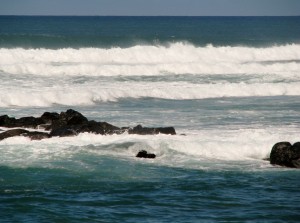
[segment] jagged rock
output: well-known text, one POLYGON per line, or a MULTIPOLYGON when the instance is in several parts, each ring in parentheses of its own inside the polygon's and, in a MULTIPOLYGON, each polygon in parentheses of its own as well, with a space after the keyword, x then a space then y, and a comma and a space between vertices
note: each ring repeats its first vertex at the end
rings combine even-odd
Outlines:
POLYGON ((83 124, 89 121, 88 120, 88 119, 80 113, 74 110, 70 109, 65 112, 61 112, 59 116, 59 120, 66 121, 67 125, 78 125, 83 124))
POLYGON ((12 118, 7 116, 8 115, 2 115, 4 116, 0 116, 0 126, 11 128, 19 127, 28 128, 37 128, 37 126, 42 124, 44 123, 42 119, 40 118, 36 118, 31 116, 29 117, 23 117, 19 119, 12 118))
POLYGON ((11 118, 7 115, 3 115, 1 116, 0 117, 0 126, 6 127, 10 127, 15 121, 15 118, 11 118))
POLYGON ((50 131, 50 134, 43 132, 30 132, 26 130, 13 130, 0 133, 3 133, 2 137, 5 138, 14 136, 19 135, 23 135, 35 140, 57 136, 62 137, 79 135, 77 134, 87 132, 91 133, 104 135, 111 134, 121 134, 127 132, 130 134, 151 135, 158 134, 168 134, 175 135, 176 133, 174 127, 167 127, 151 128, 143 127, 139 125, 133 128, 125 127, 120 128, 112 125, 106 122, 97 122, 92 120, 90 121, 84 116, 80 113, 74 110, 70 109, 65 112, 62 112, 59 114, 55 112, 45 112, 42 116, 37 118, 33 117, 23 117, 19 119, 14 118, 6 115, 0 116, 0 126, 11 128, 21 127, 26 128, 43 128, 46 130, 50 131))
POLYGON ((270 163, 274 165, 278 165, 288 167, 296 168, 300 168, 300 142, 298 142, 292 145, 288 142, 279 142, 274 145, 271 151, 270 158, 270 163))
POLYGON ((88 121, 87 123, 76 125, 68 125, 53 129, 50 133, 51 136, 58 136, 62 137, 67 136, 77 135, 80 133, 88 132, 89 133, 99 134, 103 135, 112 134, 119 134, 124 133, 125 130, 123 130, 117 127, 105 122, 88 121))
POLYGON ((40 118, 36 118, 31 116, 29 117, 25 117, 18 119, 17 120, 17 125, 16 127, 33 128, 37 128, 39 125, 44 124, 43 120, 40 118))
POLYGON ((136 157, 141 158, 148 158, 152 159, 156 158, 156 155, 151 153, 146 152, 148 151, 142 150, 140 151, 139 151, 137 155, 136 156, 136 157))
POLYGON ((45 112, 40 118, 43 120, 44 124, 51 124, 55 121, 59 119, 59 114, 55 112, 45 112))
POLYGON ((133 128, 129 128, 128 131, 129 134, 149 135, 153 135, 161 133, 161 134, 165 134, 176 135, 175 129, 172 127, 167 127, 151 128, 143 127, 140 125, 137 126, 133 128))
POLYGON ((52 130, 68 126, 75 125, 81 125, 88 122, 88 119, 80 113, 74 110, 70 109, 65 112, 61 112, 57 119, 57 115, 55 113, 53 114, 46 114, 47 116, 51 116, 51 125, 47 126, 46 129, 47 130, 52 130))

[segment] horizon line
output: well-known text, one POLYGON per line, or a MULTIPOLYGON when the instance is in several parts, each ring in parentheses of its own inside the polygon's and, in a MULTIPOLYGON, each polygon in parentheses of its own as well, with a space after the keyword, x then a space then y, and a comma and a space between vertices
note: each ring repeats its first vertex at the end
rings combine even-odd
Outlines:
POLYGON ((299 15, 54 15, 48 14, 50 15, 29 14, 19 14, 21 15, 13 14, 0 14, 0 16, 28 16, 47 17, 300 17, 300 13, 299 15))

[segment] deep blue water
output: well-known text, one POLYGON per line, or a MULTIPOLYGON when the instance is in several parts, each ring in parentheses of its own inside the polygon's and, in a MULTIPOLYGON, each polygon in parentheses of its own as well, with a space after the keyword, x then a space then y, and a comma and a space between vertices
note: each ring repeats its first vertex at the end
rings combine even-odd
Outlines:
POLYGON ((105 160, 96 176, 92 173, 39 168, 15 169, 1 167, 1 172, 9 172, 10 176, 4 177, 3 181, 10 184, 1 195, 2 210, 2 221, 15 222, 84 222, 191 222, 214 221, 221 222, 297 222, 299 218, 299 206, 292 202, 300 199, 298 188, 291 185, 299 185, 298 181, 299 173, 292 170, 288 171, 277 170, 261 171, 220 171, 189 170, 177 168, 157 167, 151 165, 139 164, 129 165, 124 161, 105 160), (127 171, 117 170, 117 166, 112 167, 107 174, 107 169, 103 169, 103 164, 107 168, 113 164, 124 167, 127 171), (128 171, 131 171, 131 177, 128 178, 128 171))
POLYGON ((193 44, 203 46, 209 44, 225 46, 229 45, 268 46, 276 44, 281 44, 299 43, 300 33, 300 17, 49 17, 45 16, 41 17, 37 16, 0 16, 0 46, 12 48, 16 47, 35 48, 58 48, 73 47, 77 48, 84 47, 108 47, 115 46, 126 47, 138 44, 153 44, 158 45, 181 41, 186 41, 193 44))
POLYGON ((178 134, 174 136, 162 135, 151 136, 121 135, 104 136, 85 133, 74 137, 56 138, 34 141, 21 137, 10 138, 0 142, 0 222, 300 222, 300 171, 271 165, 264 159, 269 157, 272 146, 279 141, 299 142, 300 111, 300 17, 62 17, 0 16, 0 115, 7 114, 18 118, 24 116, 40 116, 46 111, 59 112, 73 108, 92 120, 105 121, 117 126, 174 126, 178 134), (157 158, 153 160, 139 159, 134 156, 142 149, 155 153, 157 158))

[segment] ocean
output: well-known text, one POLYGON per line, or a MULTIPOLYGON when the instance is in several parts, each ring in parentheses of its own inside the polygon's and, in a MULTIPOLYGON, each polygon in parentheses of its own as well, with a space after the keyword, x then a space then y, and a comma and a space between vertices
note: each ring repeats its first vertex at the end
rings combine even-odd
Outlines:
POLYGON ((0 16, 0 116, 5 114, 18 118, 25 116, 41 116, 45 111, 58 112, 73 109, 80 112, 89 119, 107 122, 116 126, 174 127, 178 135, 97 135, 89 133, 82 133, 74 137, 53 138, 34 141, 24 137, 13 137, 0 141, 0 209, 1 222, 300 222, 300 170, 269 165, 267 159, 274 144, 281 141, 300 142, 300 17, 74 17, 0 16), (134 157, 141 149, 157 155, 156 159, 142 159, 134 157))

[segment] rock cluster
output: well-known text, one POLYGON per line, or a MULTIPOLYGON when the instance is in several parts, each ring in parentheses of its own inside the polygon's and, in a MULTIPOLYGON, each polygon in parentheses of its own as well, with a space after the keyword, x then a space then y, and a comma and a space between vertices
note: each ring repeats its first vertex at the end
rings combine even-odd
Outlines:
POLYGON ((279 142, 274 145, 271 151, 270 156, 270 163, 274 165, 278 165, 287 167, 296 168, 300 168, 300 142, 294 143, 293 145, 289 142, 279 142))
POLYGON ((81 133, 87 132, 91 133, 104 135, 113 134, 122 134, 126 132, 129 134, 150 135, 159 134, 168 134, 175 135, 176 133, 174 127, 167 127, 151 128, 143 127, 139 125, 133 128, 128 127, 124 127, 120 128, 112 125, 106 122, 98 122, 93 120, 89 120, 84 116, 80 113, 74 110, 70 109, 65 112, 62 112, 59 114, 55 112, 46 112, 40 117, 23 117, 19 119, 13 118, 6 115, 0 116, 0 126, 8 128, 15 128, 0 133, 0 140, 11 137, 18 136, 23 136, 28 137, 33 140, 38 140, 53 137, 60 137, 75 136, 81 133), (29 131, 23 128, 39 129, 43 129, 45 131, 29 131))

